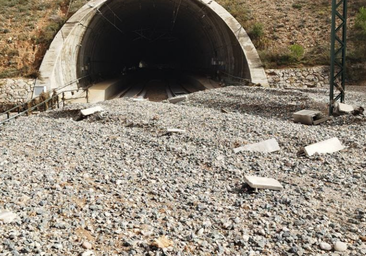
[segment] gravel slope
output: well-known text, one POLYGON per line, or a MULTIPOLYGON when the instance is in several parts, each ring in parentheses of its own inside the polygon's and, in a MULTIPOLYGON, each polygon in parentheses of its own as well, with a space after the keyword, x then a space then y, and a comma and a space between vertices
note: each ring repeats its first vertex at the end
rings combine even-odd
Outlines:
MULTIPOLYGON (((137 102, 121 99, 100 103, 106 112, 80 121, 74 121, 76 110, 90 105, 70 105, 62 110, 47 112, 37 116, 23 117, 0 128, 0 213, 3 208, 17 216, 10 224, 0 220, 0 255, 246 255, 331 255, 335 249, 341 250, 348 246, 342 255, 366 255, 366 162, 366 117, 342 116, 319 126, 305 126, 291 122, 292 113, 303 108, 316 108, 326 111, 327 91, 319 89, 269 89, 242 87, 228 87, 190 95, 189 101, 176 105, 152 102, 137 102), (302 146, 337 136, 347 148, 334 154, 306 157, 298 154, 302 146), (233 148, 249 143, 253 143, 276 137, 282 150, 271 154, 247 152, 234 154, 233 148), (244 182, 244 175, 255 175, 276 178, 284 187, 283 191, 251 190, 244 182), (184 134, 165 134, 167 128, 186 129, 184 134)), ((363 91, 347 93, 347 103, 362 106, 366 105, 366 95, 363 91)))

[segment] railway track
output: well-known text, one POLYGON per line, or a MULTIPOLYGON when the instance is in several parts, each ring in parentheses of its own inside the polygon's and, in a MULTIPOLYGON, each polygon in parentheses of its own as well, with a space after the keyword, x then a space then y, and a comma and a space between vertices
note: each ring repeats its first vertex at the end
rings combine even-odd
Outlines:
POLYGON ((173 97, 190 93, 195 90, 187 90, 184 85, 176 80, 172 79, 165 80, 165 79, 159 80, 161 79, 152 79, 150 80, 146 80, 129 86, 123 91, 117 95, 117 97, 128 98, 133 98, 148 99, 154 101, 158 101, 173 97))

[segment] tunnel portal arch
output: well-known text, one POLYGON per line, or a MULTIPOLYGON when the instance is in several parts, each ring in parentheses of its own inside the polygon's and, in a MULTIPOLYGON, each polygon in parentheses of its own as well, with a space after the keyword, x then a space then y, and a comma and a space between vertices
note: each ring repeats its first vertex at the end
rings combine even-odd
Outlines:
POLYGON ((49 91, 54 89, 82 87, 101 79, 104 79, 137 66, 142 60, 152 66, 173 68, 188 72, 196 72, 214 77, 219 73, 223 75, 247 78, 253 82, 268 86, 266 76, 257 52, 244 29, 224 8, 214 1, 208 0, 92 0, 85 5, 74 15, 69 19, 56 36, 45 56, 40 69, 42 79, 38 82, 38 86, 43 86, 49 91))

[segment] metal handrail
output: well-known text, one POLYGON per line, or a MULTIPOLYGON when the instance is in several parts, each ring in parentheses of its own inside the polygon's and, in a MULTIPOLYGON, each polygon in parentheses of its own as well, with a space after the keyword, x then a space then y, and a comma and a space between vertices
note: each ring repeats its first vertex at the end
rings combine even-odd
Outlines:
MULTIPOLYGON (((1 115, 7 115, 7 119, 0 121, 0 125, 4 124, 25 114, 29 115, 33 110, 38 109, 42 106, 46 106, 45 110, 49 109, 48 108, 48 104, 51 100, 51 105, 52 110, 54 107, 53 103, 55 99, 57 100, 56 105, 58 109, 60 105, 59 102, 59 96, 62 95, 62 101, 64 106, 65 102, 65 93, 70 92, 77 92, 81 89, 75 89, 71 90, 68 90, 62 91, 58 93, 55 93, 51 96, 45 100, 41 102, 36 105, 29 108, 24 108, 24 106, 26 106, 34 100, 37 98, 33 99, 24 103, 20 104, 17 106, 0 114, 1 115), (17 109, 18 109, 18 114, 11 116, 10 115, 11 112, 15 112, 13 111, 17 109), (20 111, 21 108, 26 109, 21 112, 20 111)), ((88 89, 83 89, 86 93, 85 97, 88 101, 88 89)))
MULTIPOLYGON (((2 115, 7 115, 7 119, 0 121, 0 124, 3 124, 8 121, 13 119, 15 118, 10 118, 10 113, 13 112, 18 109, 18 115, 15 116, 17 117, 22 115, 26 112, 27 113, 35 109, 33 107, 24 111, 20 112, 20 110, 23 106, 23 108, 36 99, 40 97, 40 96, 37 97, 32 99, 26 102, 19 104, 16 106, 2 113, 0 113, 0 117, 2 115)), ((78 78, 68 83, 61 87, 60 87, 56 89, 60 90, 75 83, 80 81, 80 80, 90 76, 91 75, 87 75, 78 78)), ((58 96, 66 92, 73 92, 78 91, 81 89, 79 88, 77 89, 67 90, 59 92, 60 93, 55 94, 56 90, 54 90, 54 93, 51 98, 58 96)), ((38 104, 37 103, 37 107, 42 106, 40 105, 45 104, 49 101, 48 99, 44 101, 38 104)), ((88 101, 88 88, 84 88, 86 89, 82 89, 86 92, 86 98, 88 101)), ((64 95, 63 97, 63 102, 64 100, 64 95)))

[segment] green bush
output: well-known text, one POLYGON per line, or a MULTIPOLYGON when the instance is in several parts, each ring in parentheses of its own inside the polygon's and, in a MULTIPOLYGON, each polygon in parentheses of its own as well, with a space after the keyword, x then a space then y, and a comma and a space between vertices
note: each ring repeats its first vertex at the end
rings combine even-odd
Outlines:
POLYGON ((304 53, 305 52, 303 47, 302 46, 298 44, 294 44, 289 47, 291 57, 294 61, 298 61, 303 57, 304 53))
POLYGON ((357 16, 356 17, 355 27, 359 32, 361 36, 365 36, 366 38, 366 7, 361 7, 357 16))
POLYGON ((300 9, 298 10, 302 9, 302 5, 297 3, 295 3, 291 6, 295 9, 300 9))
POLYGON ((250 38, 255 40, 261 38, 264 34, 264 27, 262 23, 255 23, 252 27, 250 31, 249 32, 249 36, 252 37, 250 38))
POLYGON ((353 27, 350 39, 350 44, 355 46, 353 50, 349 52, 349 57, 351 61, 358 62, 365 62, 366 56, 366 7, 360 7, 359 12, 356 17, 354 29, 353 27))

